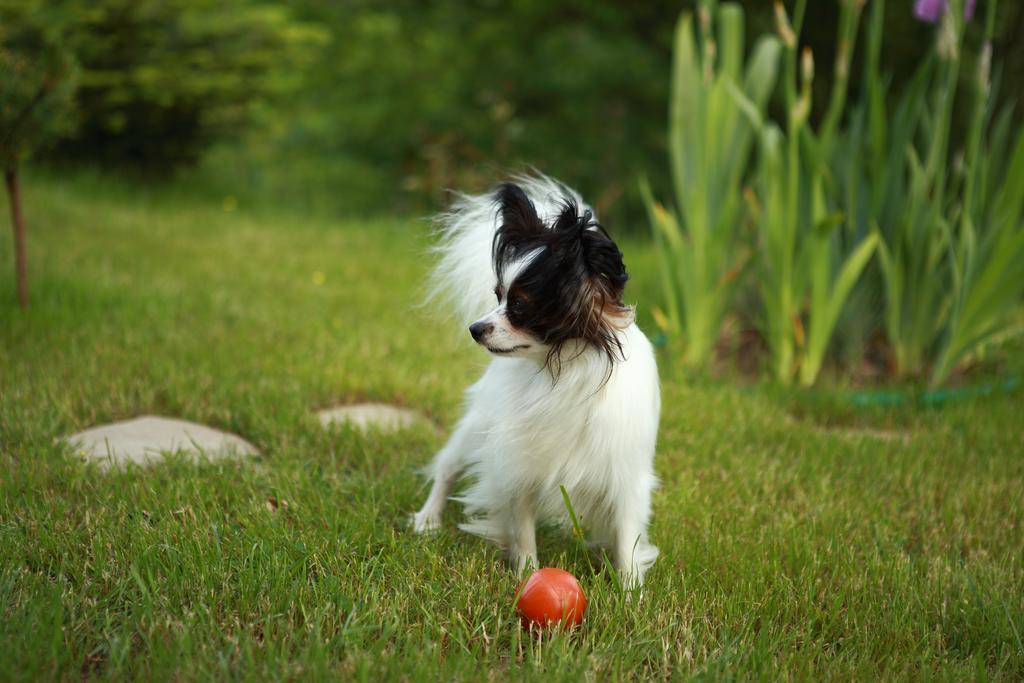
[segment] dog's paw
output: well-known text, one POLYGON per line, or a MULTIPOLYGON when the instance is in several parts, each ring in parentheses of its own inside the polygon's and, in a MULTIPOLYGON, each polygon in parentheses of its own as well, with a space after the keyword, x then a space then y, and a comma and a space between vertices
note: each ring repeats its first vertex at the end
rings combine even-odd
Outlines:
POLYGON ((510 558, 511 567, 515 570, 517 578, 521 579, 530 574, 534 571, 539 568, 539 563, 536 554, 532 553, 523 553, 510 558))
POLYGON ((635 571, 624 571, 619 573, 619 578, 621 587, 626 603, 635 605, 640 603, 644 595, 643 584, 644 577, 643 572, 635 571))
POLYGON ((441 526, 441 520, 440 515, 429 511, 421 510, 411 516, 410 522, 414 532, 418 534, 423 534, 438 530, 441 526))
POLYGON ((645 592, 642 586, 637 586, 630 589, 623 590, 624 599, 626 604, 634 607, 639 605, 642 601, 645 595, 645 592))

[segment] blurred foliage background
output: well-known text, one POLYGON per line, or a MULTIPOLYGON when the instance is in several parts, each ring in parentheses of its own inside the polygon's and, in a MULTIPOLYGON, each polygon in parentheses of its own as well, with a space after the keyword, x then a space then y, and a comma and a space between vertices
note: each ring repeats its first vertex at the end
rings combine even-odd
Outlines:
MULTIPOLYGON (((173 176, 201 191, 252 203, 283 204, 306 210, 341 214, 437 210, 444 202, 444 188, 477 189, 490 184, 504 171, 529 164, 578 186, 615 230, 645 230, 643 209, 634 180, 645 172, 656 192, 667 191, 666 118, 673 28, 680 11, 694 3, 664 1, 591 3, 574 0, 381 1, 377 0, 259 2, 252 0, 97 0, 87 3, 52 0, 5 0, 0 3, 0 34, 6 42, 14 25, 28 17, 59 17, 47 24, 78 68, 80 81, 62 138, 35 154, 47 163, 99 166, 161 182, 173 176)), ((910 1, 887 3, 883 59, 899 89, 932 43, 932 28, 914 20, 910 1)), ((1003 66, 1000 85, 1003 99, 1021 90, 1024 46, 1012 38, 1024 32, 1024 4, 1006 1, 1000 5, 994 62, 1003 66)), ((801 38, 823 66, 833 59, 837 2, 812 2, 801 38)), ((771 1, 745 2, 748 42, 774 26, 771 1)), ((821 116, 830 83, 816 78, 813 116, 821 116)), ((857 98, 861 69, 854 65, 850 96, 857 98)))
POLYGON ((0 164, 11 209, 19 302, 28 306, 26 238, 19 174, 26 163, 120 176, 131 189, 166 184, 225 206, 335 217, 434 214, 448 203, 447 189, 479 192, 509 173, 534 168, 579 188, 615 235, 651 235, 657 248, 665 298, 651 313, 672 354, 696 369, 731 352, 752 366, 769 364, 776 381, 813 384, 825 365, 858 376, 929 381, 934 387, 982 363, 988 342, 1021 332, 1012 314, 1024 290, 1018 264, 1024 253, 1024 137, 1012 99, 1024 86, 1024 3, 986 1, 983 18, 962 22, 966 0, 793 0, 785 2, 514 0, 509 1, 317 0, 0 0, 0 164), (938 10, 939 26, 919 21, 924 6, 938 10), (865 7, 873 19, 859 29, 865 7))

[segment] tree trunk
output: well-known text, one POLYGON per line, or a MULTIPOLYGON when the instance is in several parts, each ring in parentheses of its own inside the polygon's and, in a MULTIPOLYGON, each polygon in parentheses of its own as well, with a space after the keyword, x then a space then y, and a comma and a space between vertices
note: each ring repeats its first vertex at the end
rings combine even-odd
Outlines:
POLYGON ((21 204, 20 186, 16 168, 5 169, 4 176, 10 204, 14 236, 16 278, 18 299, 21 306, 25 309, 29 304, 27 258, 25 239, 25 230, 21 204))

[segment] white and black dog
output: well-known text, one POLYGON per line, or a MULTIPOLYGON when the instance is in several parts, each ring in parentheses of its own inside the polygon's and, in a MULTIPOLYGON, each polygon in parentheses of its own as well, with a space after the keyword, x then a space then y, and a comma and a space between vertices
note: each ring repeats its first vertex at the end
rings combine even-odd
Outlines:
POLYGON ((440 261, 434 273, 432 294, 446 295, 468 326, 473 339, 494 357, 481 378, 466 392, 466 412, 428 470, 434 482, 428 498, 412 522, 417 533, 436 529, 455 481, 464 473, 472 482, 456 500, 463 503, 468 519, 460 528, 496 542, 508 550, 512 564, 519 571, 537 565, 535 527, 540 522, 570 523, 561 491, 563 485, 590 540, 609 549, 627 588, 639 586, 658 553, 647 537, 652 491, 657 485, 653 467, 660 403, 657 368, 652 346, 634 322, 633 309, 622 300, 627 275, 619 249, 576 192, 549 178, 529 175, 501 185, 492 194, 459 197, 452 211, 441 217, 440 261))

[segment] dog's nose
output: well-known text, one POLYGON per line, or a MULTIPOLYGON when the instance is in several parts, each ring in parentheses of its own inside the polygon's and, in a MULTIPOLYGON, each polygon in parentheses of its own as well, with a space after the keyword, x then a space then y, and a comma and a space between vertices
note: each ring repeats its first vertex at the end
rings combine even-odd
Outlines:
POLYGON ((493 324, 489 323, 477 322, 470 325, 469 330, 474 340, 479 342, 486 336, 492 332, 493 328, 493 324))

